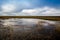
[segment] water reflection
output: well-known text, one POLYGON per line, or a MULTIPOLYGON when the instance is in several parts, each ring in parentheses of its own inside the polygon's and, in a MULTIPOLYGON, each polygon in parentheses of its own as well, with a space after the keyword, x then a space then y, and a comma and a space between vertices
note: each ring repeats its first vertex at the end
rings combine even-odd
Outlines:
POLYGON ((22 30, 22 28, 26 30, 29 29, 33 28, 34 27, 39 25, 44 27, 47 28, 49 28, 46 26, 50 26, 52 24, 53 25, 57 23, 55 21, 51 21, 39 19, 25 19, 21 18, 23 19, 7 19, 3 20, 4 23, 3 24, 5 27, 10 26, 14 28, 21 28, 22 30))
MULTIPOLYGON (((49 38, 52 39, 52 37, 54 37, 59 34, 56 34, 56 31, 59 31, 60 32, 59 28, 60 28, 60 21, 49 21, 49 20, 43 20, 43 19, 24 19, 24 18, 18 19, 18 18, 12 18, 12 19, 4 19, 4 20, 0 20, 0 31, 1 33, 0 34, 2 34, 2 33, 6 33, 6 36, 8 33, 11 33, 11 35, 13 35, 13 38, 14 40, 20 40, 20 39, 18 39, 19 36, 20 38, 22 37, 22 38, 26 38, 27 35, 30 37, 26 39, 31 39, 31 36, 32 38, 38 38, 39 39, 39 38, 42 38, 43 39, 43 38, 47 38, 47 39, 49 38), (4 31, 2 29, 4 29, 4 31), (15 37, 17 37, 16 39, 15 37), (1 28, 3 28, 1 29, 1 28), (4 31, 5 31, 5 32, 4 31), (28 34, 29 34, 29 35, 28 34), (54 36, 55 35, 55 36, 54 36)), ((0 36, 2 36, 2 38, 4 37, 5 34, 0 36)), ((53 38, 54 40, 55 38, 53 38)), ((9 34, 10 35, 10 34, 9 34)), ((10 37, 9 37, 10 38, 10 37)))
POLYGON ((38 19, 7 19, 2 21, 4 21, 4 26, 6 24, 7 25, 11 23, 11 25, 20 25, 20 24, 24 25, 25 23, 25 25, 30 24, 37 24, 39 22, 46 23, 55 24, 55 22, 53 21, 44 20, 38 19))

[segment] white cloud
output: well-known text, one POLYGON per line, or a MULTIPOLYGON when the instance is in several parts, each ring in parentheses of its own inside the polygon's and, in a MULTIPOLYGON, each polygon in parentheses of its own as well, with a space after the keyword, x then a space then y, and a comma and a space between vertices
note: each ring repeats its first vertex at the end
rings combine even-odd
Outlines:
POLYGON ((13 7, 10 5, 10 7, 8 6, 7 7, 3 8, 4 10, 3 11, 5 11, 5 12, 0 13, 0 14, 3 14, 3 17, 5 15, 5 16, 8 15, 8 16, 11 16, 12 15, 12 16, 60 16, 60 9, 52 8, 51 7, 34 8, 34 9, 24 9, 21 11, 20 12, 14 13, 12 11, 15 10, 15 7, 14 6, 13 7), (8 13, 6 13, 7 11, 8 13), (7 7, 8 7, 8 8, 7 7), (6 9, 7 8, 7 9, 6 9))
POLYGON ((15 6, 12 4, 5 4, 3 5, 2 6, 2 12, 13 12, 15 10, 15 6))
POLYGON ((22 10, 19 14, 22 14, 34 16, 34 15, 39 16, 59 16, 60 14, 60 10, 58 9, 47 7, 43 7, 45 8, 40 8, 30 9, 26 9, 22 10))
POLYGON ((21 13, 27 15, 36 15, 34 14, 38 12, 34 9, 25 9, 27 10, 22 10, 21 13))

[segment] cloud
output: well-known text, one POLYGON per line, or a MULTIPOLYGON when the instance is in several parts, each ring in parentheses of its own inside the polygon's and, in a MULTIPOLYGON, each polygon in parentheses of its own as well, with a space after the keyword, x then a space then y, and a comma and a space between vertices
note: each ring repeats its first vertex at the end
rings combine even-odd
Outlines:
MULTIPOLYGON (((8 16, 60 16, 60 9, 52 8, 51 7, 47 7, 47 6, 41 8, 33 8, 33 9, 23 9, 22 11, 19 12, 19 11, 15 13, 15 12, 12 12, 15 8, 11 7, 11 9, 7 8, 6 10, 4 9, 4 11, 9 13, 4 13, 2 12, 4 15, 8 15, 8 16), (6 11, 7 10, 7 11, 6 11)), ((1 14, 1 13, 0 14, 1 14)))
POLYGON ((2 5, 2 12, 12 12, 17 8, 12 4, 6 4, 2 5))
POLYGON ((26 1, 18 1, 17 3, 17 0, 13 0, 12 2, 12 0, 8 0, 8 2, 4 2, 0 7, 1 7, 0 12, 0 16, 7 16, 5 15, 12 16, 17 15, 17 13, 21 11, 23 9, 29 8, 33 5, 32 4, 26 1))
POLYGON ((44 8, 40 8, 28 9, 23 9, 21 12, 17 13, 16 14, 16 15, 29 16, 60 16, 60 9, 58 9, 47 7, 42 7, 44 8))

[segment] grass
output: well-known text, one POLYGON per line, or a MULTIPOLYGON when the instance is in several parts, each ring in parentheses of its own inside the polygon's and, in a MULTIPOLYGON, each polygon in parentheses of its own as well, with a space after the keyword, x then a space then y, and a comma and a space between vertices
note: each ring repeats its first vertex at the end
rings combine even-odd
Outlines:
POLYGON ((40 19, 51 20, 56 21, 60 21, 60 16, 0 16, 0 19, 4 19, 15 18, 33 18, 40 19))

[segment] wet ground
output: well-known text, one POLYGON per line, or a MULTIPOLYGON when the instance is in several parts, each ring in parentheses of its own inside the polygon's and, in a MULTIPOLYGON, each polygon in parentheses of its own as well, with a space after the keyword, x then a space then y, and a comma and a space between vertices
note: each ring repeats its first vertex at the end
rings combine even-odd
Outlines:
POLYGON ((5 20, 1 19, 0 20, 0 40, 59 40, 60 38, 60 21, 52 21, 39 19, 27 19, 21 18, 23 19, 14 18, 16 19, 13 18, 11 19, 3 19, 5 20))

